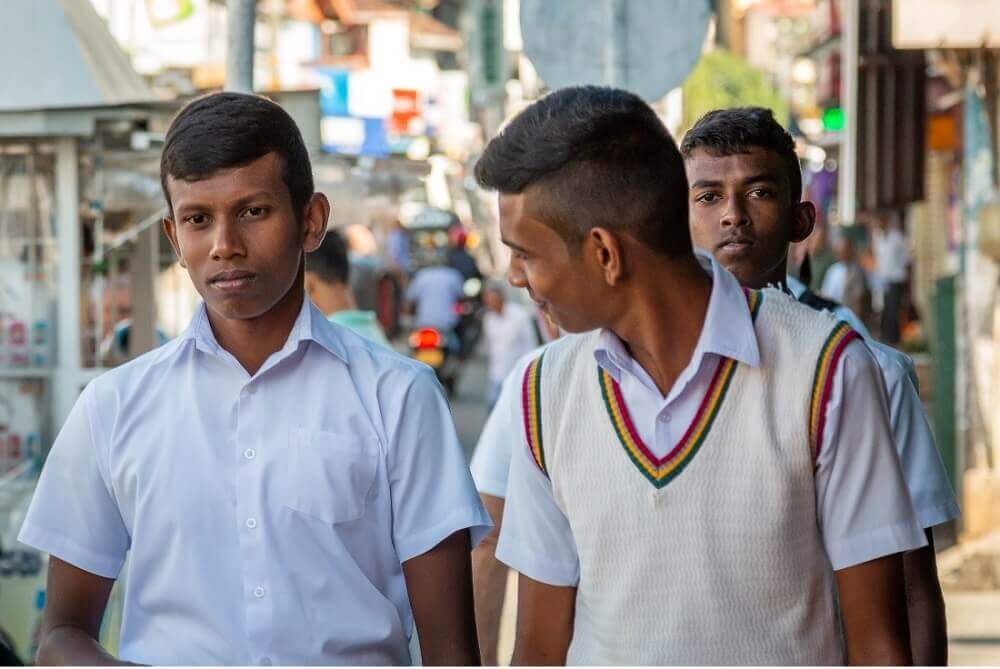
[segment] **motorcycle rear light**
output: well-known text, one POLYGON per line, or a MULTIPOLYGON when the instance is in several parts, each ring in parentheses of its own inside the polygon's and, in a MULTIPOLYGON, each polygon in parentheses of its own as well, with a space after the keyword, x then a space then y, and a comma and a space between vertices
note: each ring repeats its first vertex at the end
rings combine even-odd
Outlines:
POLYGON ((441 334, 437 330, 430 328, 423 328, 410 334, 409 342, 412 349, 423 349, 440 348, 442 340, 441 334))

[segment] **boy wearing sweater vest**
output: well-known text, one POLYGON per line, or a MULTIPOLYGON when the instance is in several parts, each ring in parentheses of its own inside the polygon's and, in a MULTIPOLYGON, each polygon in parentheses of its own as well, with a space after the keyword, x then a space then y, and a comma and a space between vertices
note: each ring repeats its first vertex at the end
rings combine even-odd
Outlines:
MULTIPOLYGON (((708 250, 747 287, 757 289, 773 284, 816 308, 830 308, 843 320, 857 319, 849 310, 835 303, 817 304, 801 284, 786 276, 788 244, 805 240, 814 228, 816 213, 813 203, 801 200, 802 180, 792 137, 778 124, 770 110, 757 107, 710 111, 687 132, 681 147, 689 179, 691 231, 695 245, 708 250)), ((907 593, 911 647, 915 665, 947 665, 947 633, 943 598, 938 580, 931 528, 958 517, 959 510, 922 407, 911 358, 893 348, 864 337, 882 371, 889 399, 890 423, 902 469, 920 525, 925 529, 928 546, 904 554, 903 561, 907 593)))
POLYGON ((681 154, 655 113, 632 93, 581 86, 558 91, 528 107, 491 141, 475 170, 480 185, 499 191, 501 237, 512 252, 509 281, 522 288, 566 331, 586 333, 557 341, 527 368, 521 388, 524 432, 515 446, 497 557, 520 572, 515 664, 907 664, 911 661, 901 554, 925 544, 894 451, 881 375, 870 353, 849 327, 775 290, 750 291, 707 255, 695 256, 688 231, 687 183, 681 154))

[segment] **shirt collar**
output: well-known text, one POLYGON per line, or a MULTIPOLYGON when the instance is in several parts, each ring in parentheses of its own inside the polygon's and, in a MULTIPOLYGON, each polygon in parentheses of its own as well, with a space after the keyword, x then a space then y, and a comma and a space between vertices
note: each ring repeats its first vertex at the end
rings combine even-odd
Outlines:
MULTIPOLYGON (((342 361, 347 362, 347 353, 336 327, 330 324, 309 299, 305 297, 303 304, 286 341, 280 352, 280 357, 283 358, 295 351, 303 341, 314 341, 342 361)), ((208 318, 206 304, 201 301, 188 327, 176 340, 176 345, 163 347, 161 357, 171 354, 186 342, 192 342, 199 350, 216 355, 223 350, 215 337, 208 318)))
MULTIPOLYGON (((692 357, 692 363, 698 364, 706 354, 714 354, 732 359, 756 367, 760 365, 760 355, 755 331, 745 292, 734 276, 703 251, 696 250, 695 255, 703 269, 712 275, 712 286, 706 318, 692 357)), ((623 342, 610 330, 602 330, 594 355, 598 363, 620 382, 620 371, 630 368, 633 362, 623 342)))

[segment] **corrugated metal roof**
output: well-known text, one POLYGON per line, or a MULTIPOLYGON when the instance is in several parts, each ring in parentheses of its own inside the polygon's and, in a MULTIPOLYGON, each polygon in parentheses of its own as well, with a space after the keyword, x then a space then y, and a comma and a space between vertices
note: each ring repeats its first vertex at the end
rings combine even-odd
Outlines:
POLYGON ((100 107, 155 100, 152 92, 136 72, 88 0, 1 0, 0 5, 0 65, 4 74, 0 78, 0 112, 48 109, 100 107))

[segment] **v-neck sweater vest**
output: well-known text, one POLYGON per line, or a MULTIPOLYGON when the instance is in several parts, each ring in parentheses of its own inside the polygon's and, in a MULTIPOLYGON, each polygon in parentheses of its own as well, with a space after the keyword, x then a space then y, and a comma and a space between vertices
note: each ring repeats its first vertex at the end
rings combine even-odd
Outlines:
POLYGON ((595 365, 598 332, 572 337, 553 344, 526 372, 524 387, 525 428, 533 458, 550 479, 556 503, 569 520, 580 560, 574 635, 567 660, 572 664, 722 664, 836 665, 845 661, 835 601, 834 578, 817 525, 813 468, 824 413, 815 406, 826 399, 837 359, 854 334, 825 313, 813 311, 780 292, 771 289, 748 293, 762 363, 756 368, 722 357, 700 410, 681 441, 661 460, 649 453, 635 431, 615 381, 595 365))

